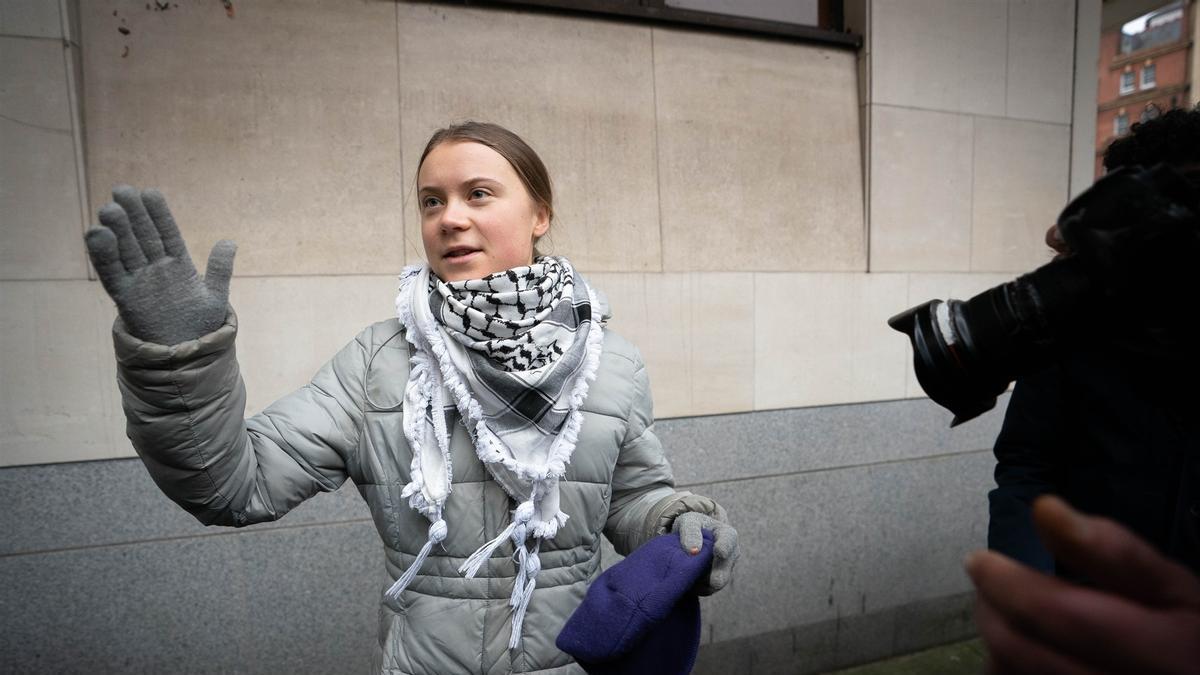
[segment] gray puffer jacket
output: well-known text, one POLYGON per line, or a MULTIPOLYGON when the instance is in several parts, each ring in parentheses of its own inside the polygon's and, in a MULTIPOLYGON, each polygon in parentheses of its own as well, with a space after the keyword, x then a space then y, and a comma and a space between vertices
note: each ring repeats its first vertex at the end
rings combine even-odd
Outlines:
MULTIPOLYGON (((126 332, 119 321, 113 329, 129 437, 160 489, 204 524, 239 526, 278 519, 310 495, 337 489, 349 476, 369 507, 385 547, 387 571, 393 580, 409 566, 426 540, 429 522, 400 498, 401 490, 408 483, 411 454, 402 431, 402 404, 409 366, 408 344, 396 319, 373 324, 333 357, 308 385, 244 420, 245 394, 235 354, 236 317, 231 311, 224 326, 209 334, 171 347, 143 342, 126 332)), ((450 532, 441 547, 436 547, 398 603, 380 603, 378 672, 419 675, 582 672, 570 657, 554 647, 557 635, 599 571, 601 535, 607 535, 619 552, 626 553, 668 528, 675 515, 688 510, 716 512, 712 501, 674 490, 672 472, 654 433, 650 392, 645 367, 635 347, 607 329, 598 373, 583 407, 584 422, 573 458, 560 485, 562 509, 571 519, 541 550, 542 569, 524 622, 522 647, 509 651, 511 594, 515 573, 511 541, 500 547, 472 580, 456 571, 466 558, 507 526, 515 505, 478 460, 464 427, 456 422, 452 438, 453 484, 445 515, 450 532)))

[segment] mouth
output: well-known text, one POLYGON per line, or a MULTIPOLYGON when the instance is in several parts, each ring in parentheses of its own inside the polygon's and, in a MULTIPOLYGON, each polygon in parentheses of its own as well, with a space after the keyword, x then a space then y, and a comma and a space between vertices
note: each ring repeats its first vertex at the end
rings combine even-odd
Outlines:
POLYGON ((454 263, 463 262, 471 258, 476 254, 480 253, 480 249, 462 246, 449 248, 443 255, 443 260, 454 263))

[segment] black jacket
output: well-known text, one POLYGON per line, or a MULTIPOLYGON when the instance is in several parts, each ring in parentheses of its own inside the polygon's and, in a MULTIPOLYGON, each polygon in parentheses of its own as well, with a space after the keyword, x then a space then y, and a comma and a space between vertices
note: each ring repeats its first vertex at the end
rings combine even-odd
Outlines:
POLYGON ((1018 380, 995 448, 997 488, 990 492, 989 547, 1043 571, 1064 573, 1039 541, 1030 519, 1030 504, 1037 495, 1054 492, 1085 513, 1105 516, 1119 521, 1167 555, 1200 572, 1200 384, 1176 365, 1152 365, 1143 359, 1107 350, 1079 350, 1053 367, 1018 380))

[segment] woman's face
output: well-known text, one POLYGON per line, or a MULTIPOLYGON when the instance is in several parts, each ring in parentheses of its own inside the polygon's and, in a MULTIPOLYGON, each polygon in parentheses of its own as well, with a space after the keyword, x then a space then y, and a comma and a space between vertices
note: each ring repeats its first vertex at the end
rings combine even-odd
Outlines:
POLYGON ((418 200, 421 216, 422 239, 429 264, 434 273, 445 282, 472 279, 531 263, 534 240, 549 229, 548 211, 533 200, 512 165, 501 155, 487 146, 472 142, 444 142, 430 151, 418 171, 418 200))

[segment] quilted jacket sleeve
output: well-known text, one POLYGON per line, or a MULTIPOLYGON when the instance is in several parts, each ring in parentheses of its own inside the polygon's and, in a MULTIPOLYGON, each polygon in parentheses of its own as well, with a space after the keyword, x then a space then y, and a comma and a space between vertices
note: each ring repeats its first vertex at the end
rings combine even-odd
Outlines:
POLYGON ((675 494, 673 474, 660 442, 654 432, 652 401, 648 376, 639 354, 635 360, 635 371, 633 375, 633 401, 628 418, 628 428, 620 450, 612 481, 613 494, 605 532, 619 553, 625 556, 658 532, 647 532, 646 524, 656 503, 675 494))
POLYGON ((225 324, 214 332, 174 346, 146 343, 126 333, 119 319, 114 328, 119 386, 127 419, 127 434, 154 480, 164 493, 203 523, 238 526, 276 519, 316 492, 336 490, 348 477, 344 458, 356 444, 362 420, 362 396, 366 354, 361 335, 325 364, 308 385, 277 401, 260 414, 244 420, 246 395, 235 354, 236 318, 231 309, 225 324))

